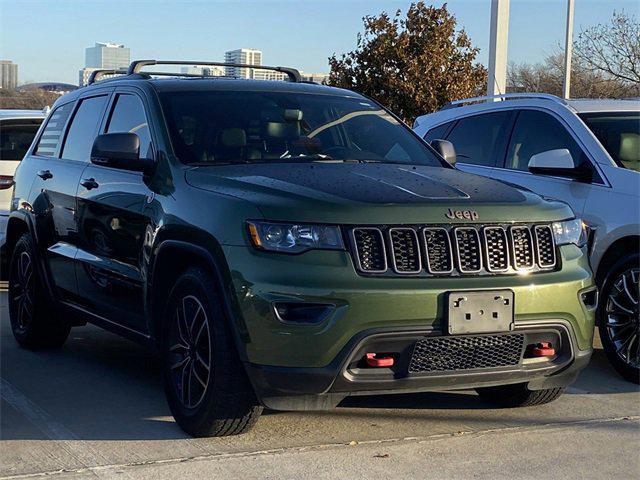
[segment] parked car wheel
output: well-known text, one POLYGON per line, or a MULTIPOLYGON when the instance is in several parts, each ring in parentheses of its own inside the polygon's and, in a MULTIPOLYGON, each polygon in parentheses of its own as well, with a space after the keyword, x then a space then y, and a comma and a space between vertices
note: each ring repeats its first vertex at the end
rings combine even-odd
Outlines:
POLYGON ((616 263, 602 285, 601 296, 598 312, 599 331, 604 350, 609 360, 618 373, 627 380, 635 383, 640 384, 640 307, 639 303, 640 255, 636 253, 627 255, 616 263))
POLYGON ((195 267, 189 269, 179 277, 171 291, 164 315, 162 347, 164 384, 171 412, 181 428, 191 435, 196 437, 236 435, 247 431, 255 424, 263 409, 258 403, 236 351, 231 335, 227 327, 217 286, 210 275, 202 268, 195 267))
POLYGON ((476 389, 477 393, 485 400, 491 403, 504 407, 523 407, 541 405, 554 401, 564 393, 564 387, 539 390, 529 390, 527 384, 518 384, 481 388, 476 389))
POLYGON ((44 348, 54 348, 62 346, 69 335, 70 325, 61 315, 57 315, 51 305, 44 289, 41 276, 37 266, 33 239, 30 234, 23 234, 14 247, 10 263, 9 282, 9 315, 13 334, 19 344, 23 347, 31 349, 44 348))

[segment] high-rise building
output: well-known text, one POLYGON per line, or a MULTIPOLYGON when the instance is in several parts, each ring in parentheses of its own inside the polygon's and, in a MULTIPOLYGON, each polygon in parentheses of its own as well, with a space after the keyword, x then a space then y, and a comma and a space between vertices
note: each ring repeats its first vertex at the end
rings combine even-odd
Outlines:
MULTIPOLYGON (((262 65, 262 52, 259 50, 244 48, 237 49, 225 52, 225 63, 231 63, 253 65, 259 66, 262 65)), ((253 73, 254 69, 235 67, 225 67, 225 75, 241 78, 253 78, 253 73)))
POLYGON ((0 83, 0 88, 5 89, 16 89, 18 82, 18 65, 8 60, 0 60, 0 74, 1 78, 0 83))
POLYGON ((205 66, 193 65, 195 66, 183 67, 181 69, 181 73, 189 74, 193 75, 212 76, 225 76, 225 68, 218 66, 205 66))
POLYGON ((85 67, 79 71, 79 86, 86 85, 88 79, 92 72, 98 69, 124 69, 130 64, 130 49, 121 44, 96 42, 94 46, 85 49, 85 67))

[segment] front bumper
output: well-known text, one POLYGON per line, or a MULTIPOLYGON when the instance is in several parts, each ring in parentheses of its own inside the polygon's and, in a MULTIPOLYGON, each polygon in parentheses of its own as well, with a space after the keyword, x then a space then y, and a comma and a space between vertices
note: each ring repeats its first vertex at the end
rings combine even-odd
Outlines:
POLYGON ((557 271, 527 275, 500 275, 479 277, 383 278, 362 277, 356 273, 348 253, 339 251, 312 251, 296 256, 260 252, 244 247, 224 246, 232 281, 240 354, 259 397, 271 408, 321 408, 332 406, 347 395, 468 388, 512 383, 529 382, 530 388, 544 388, 548 385, 570 383, 589 359, 593 340, 594 308, 584 303, 582 294, 595 288, 585 252, 571 244, 559 248, 562 268, 557 271), (359 354, 360 342, 371 342, 376 335, 391 336, 404 335, 408 348, 421 338, 446 332, 446 295, 448 291, 510 289, 515 293, 514 320, 517 329, 523 331, 551 328, 564 332, 566 347, 561 362, 530 367, 463 372, 457 371, 450 375, 405 375, 395 372, 392 378, 355 377, 349 367, 352 359, 359 354), (303 325, 285 322, 275 313, 274 305, 278 302, 299 302, 331 305, 331 312, 317 322, 303 325))

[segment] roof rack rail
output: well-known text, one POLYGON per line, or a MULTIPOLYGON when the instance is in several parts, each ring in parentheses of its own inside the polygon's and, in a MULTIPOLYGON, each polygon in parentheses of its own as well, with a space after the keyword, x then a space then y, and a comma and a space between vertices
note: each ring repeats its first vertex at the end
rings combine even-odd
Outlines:
POLYGON ((127 69, 98 69, 93 71, 92 71, 87 81, 87 85, 91 85, 97 81, 102 77, 106 75, 127 75, 127 69))
POLYGON ((541 99, 553 101, 562 104, 566 104, 565 100, 552 94, 538 93, 506 93, 504 94, 474 97, 450 102, 445 105, 442 110, 456 107, 471 103, 479 103, 498 99, 504 101, 514 99, 541 99))
MULTIPOLYGON (((194 65, 230 67, 243 68, 248 68, 260 70, 270 70, 280 72, 286 74, 291 82, 301 83, 302 79, 300 73, 297 69, 286 67, 275 66, 254 65, 235 63, 196 61, 170 60, 136 60, 129 65, 127 73, 132 74, 141 73, 142 68, 146 66, 157 65, 194 65)), ((174 73, 173 76, 195 76, 192 74, 174 73)), ((143 72, 155 76, 156 72, 143 72)), ((199 77, 202 75, 194 75, 199 77)))

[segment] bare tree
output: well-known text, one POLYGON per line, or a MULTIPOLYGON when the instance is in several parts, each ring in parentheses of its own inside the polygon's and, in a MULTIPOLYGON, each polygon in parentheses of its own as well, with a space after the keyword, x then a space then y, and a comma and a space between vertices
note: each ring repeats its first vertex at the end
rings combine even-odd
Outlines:
POLYGON ((593 73, 601 73, 628 85, 640 86, 640 25, 635 17, 624 12, 614 12, 609 24, 600 24, 582 29, 574 43, 575 56, 580 60, 584 68, 593 73))

